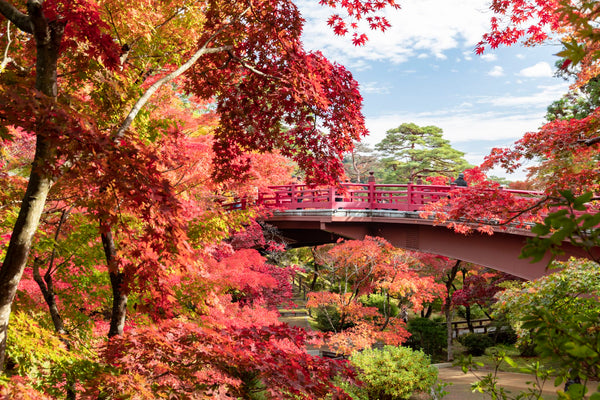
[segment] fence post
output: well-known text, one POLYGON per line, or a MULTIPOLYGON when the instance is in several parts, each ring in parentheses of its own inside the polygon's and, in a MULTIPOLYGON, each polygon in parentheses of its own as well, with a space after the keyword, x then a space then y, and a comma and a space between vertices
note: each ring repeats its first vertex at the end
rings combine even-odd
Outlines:
POLYGON ((329 206, 328 208, 333 210, 334 209, 336 200, 335 197, 336 188, 334 187, 330 187, 329 190, 328 198, 329 202, 329 206))
POLYGON ((368 195, 369 199, 369 208, 371 209, 375 209, 376 200, 375 197, 375 181, 374 172, 370 170, 369 174, 370 176, 368 177, 369 193, 368 195))
POLYGON ((407 211, 416 211, 417 207, 413 205, 413 194, 412 196, 413 189, 413 185, 410 181, 407 185, 406 195, 407 197, 407 211))
POLYGON ((258 206, 263 205, 263 192, 259 190, 257 194, 257 201, 256 203, 258 206))
POLYGON ((295 207, 294 204, 297 203, 296 194, 297 189, 296 188, 296 184, 294 183, 290 185, 291 189, 290 190, 290 204, 289 208, 292 209, 296 208, 295 207))

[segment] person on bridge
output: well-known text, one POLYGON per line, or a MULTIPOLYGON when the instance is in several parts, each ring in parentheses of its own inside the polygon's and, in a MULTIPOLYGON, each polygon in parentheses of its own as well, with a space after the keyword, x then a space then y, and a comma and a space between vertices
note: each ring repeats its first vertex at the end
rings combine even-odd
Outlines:
POLYGON ((458 186, 467 187, 468 185, 467 181, 464 178, 464 173, 459 173, 458 178, 452 182, 452 184, 458 186))

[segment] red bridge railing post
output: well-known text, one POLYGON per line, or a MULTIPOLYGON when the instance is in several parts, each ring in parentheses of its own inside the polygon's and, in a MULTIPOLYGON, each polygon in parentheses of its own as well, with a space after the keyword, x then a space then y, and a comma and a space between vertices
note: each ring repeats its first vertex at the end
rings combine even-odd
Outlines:
POLYGON ((297 203, 297 198, 296 191, 297 191, 295 182, 294 183, 290 185, 290 209, 292 209, 296 208, 295 203, 297 203))
POLYGON ((375 209, 376 202, 375 193, 375 181, 374 172, 370 170, 369 175, 370 175, 368 179, 369 191, 368 197, 369 199, 368 204, 369 202, 369 208, 371 209, 375 209))
POLYGON ((415 211, 415 207, 413 204, 413 194, 412 196, 413 189, 413 185, 410 181, 407 185, 406 190, 407 206, 406 204, 407 210, 408 211, 415 211))
POLYGON ((336 192, 336 188, 334 187, 330 187, 329 190, 328 198, 329 202, 328 209, 332 209, 332 210, 337 207, 335 207, 336 200, 335 196, 336 192))

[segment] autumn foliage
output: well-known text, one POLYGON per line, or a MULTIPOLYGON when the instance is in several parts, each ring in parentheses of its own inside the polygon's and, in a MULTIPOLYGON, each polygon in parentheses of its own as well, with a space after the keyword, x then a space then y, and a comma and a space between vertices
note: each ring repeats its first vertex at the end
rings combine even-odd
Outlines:
MULTIPOLYGON (((306 333, 278 324, 276 306, 290 303, 293 266, 276 266, 259 254, 283 249, 263 237, 254 208, 231 213, 226 203, 244 197, 250 205, 260 186, 290 182, 292 172, 299 167, 310 182, 334 182, 342 174, 341 155, 366 133, 358 84, 343 66, 329 62, 321 53, 304 50, 301 39, 303 20, 294 2, 286 0, 199 3, 146 0, 133 3, 55 0, 12 2, 0 0, 0 105, 0 241, 3 264, 0 275, 0 366, 7 373, 5 395, 31 399, 59 393, 72 400, 80 395, 149 398, 174 395, 185 398, 247 397, 250 392, 278 398, 315 398, 336 392, 333 375, 353 376, 344 364, 309 356, 305 350, 306 333), (26 373, 18 357, 29 352, 13 345, 5 362, 4 339, 14 300, 22 318, 38 318, 30 333, 56 331, 61 341, 48 352, 86 355, 71 371, 95 371, 96 378, 54 371, 59 358, 32 358, 29 371, 51 371, 42 377, 26 373), (107 332, 115 338, 103 344, 107 332)), ((393 1, 325 2, 349 19, 369 21, 368 29, 385 30, 387 23, 381 14, 383 8, 397 6, 393 1)), ((356 45, 365 42, 364 32, 350 21, 356 45)))
POLYGON ((306 306, 324 315, 324 319, 328 321, 333 334, 326 342, 340 353, 350 352, 355 349, 369 348, 376 342, 398 345, 406 341, 409 335, 405 328, 405 322, 401 316, 392 314, 392 302, 401 307, 410 307, 417 312, 423 307, 423 303, 430 302, 445 295, 445 287, 434 282, 433 276, 420 276, 416 271, 417 260, 399 249, 395 249, 383 239, 367 237, 363 240, 346 241, 322 252, 318 262, 324 264, 320 271, 320 276, 331 284, 328 291, 310 293, 306 306), (384 300, 383 309, 366 305, 368 297, 382 293, 384 300))
MULTIPOLYGON (((283 247, 269 240, 256 220, 262 212, 251 207, 233 212, 226 204, 242 197, 250 206, 260 186, 288 183, 298 168, 310 183, 333 183, 344 175, 340 157, 367 133, 358 85, 347 69, 326 59, 320 52, 304 50, 301 39, 303 19, 292 0, 212 1, 206 2, 158 0, 124 1, 0 0, 0 259, 0 367, 3 373, 0 395, 15 398, 248 398, 252 395, 274 398, 346 398, 339 386, 339 374, 353 384, 354 373, 347 364, 308 355, 306 343, 318 339, 305 331, 279 324, 277 306, 291 304, 291 278, 299 271, 294 265, 274 265, 272 255, 283 247)), ((446 294, 446 288, 425 274, 424 259, 399 250, 377 237, 321 249, 321 278, 332 285, 325 291, 311 294, 308 306, 338 319, 326 342, 339 352, 368 347, 377 341, 400 345, 408 336, 402 315, 392 313, 393 308, 418 310, 446 294)), ((598 129, 594 114, 588 119, 550 125, 526 138, 513 151, 497 151, 487 161, 513 167, 523 158, 546 157, 539 170, 543 174, 568 165, 573 168, 557 188, 571 184, 594 189, 594 182, 582 173, 596 153, 593 131, 598 129), (581 156, 568 152, 582 142, 588 146, 581 156)), ((453 191, 449 199, 439 204, 456 220, 468 211, 475 219, 523 222, 534 216, 539 198, 510 198, 475 169, 467 174, 470 187, 453 191)), ((538 25, 565 30, 573 39, 571 57, 583 43, 591 50, 578 60, 584 68, 581 79, 596 67, 597 46, 588 32, 585 17, 597 12, 582 1, 580 10, 562 1, 557 16, 548 11, 559 3, 548 1, 534 9, 526 1, 492 2, 496 12, 512 16, 512 24, 539 17, 538 25)), ((395 0, 322 0, 318 3, 336 9, 328 22, 336 34, 350 34, 355 45, 366 43, 364 28, 384 31, 389 25, 382 10, 399 7, 395 0)), ((493 47, 528 34, 530 43, 545 39, 543 30, 504 27, 497 23, 484 41, 493 47)))

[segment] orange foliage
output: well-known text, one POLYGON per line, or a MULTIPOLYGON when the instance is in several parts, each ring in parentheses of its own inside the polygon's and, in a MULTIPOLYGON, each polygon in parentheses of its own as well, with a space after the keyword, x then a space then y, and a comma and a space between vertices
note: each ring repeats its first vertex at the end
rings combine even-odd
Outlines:
POLYGON ((394 299, 400 304, 410 304, 415 311, 419 311, 423 305, 445 295, 445 287, 435 282, 432 277, 420 277, 415 267, 420 262, 404 251, 396 249, 383 239, 368 237, 363 240, 356 240, 341 242, 330 249, 325 253, 321 252, 317 261, 324 264, 319 273, 332 284, 331 292, 310 293, 307 307, 317 309, 328 318, 333 311, 340 322, 336 325, 330 320, 334 333, 328 340, 328 344, 340 352, 349 352, 353 350, 368 347, 378 341, 390 344, 400 344, 407 339, 408 334, 401 319, 387 314, 381 314, 376 307, 365 306, 361 300, 361 296, 368 296, 375 293, 382 293, 387 300, 394 299))

